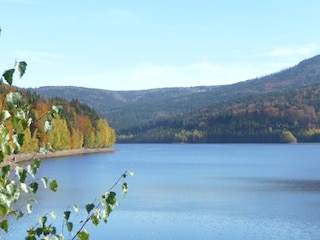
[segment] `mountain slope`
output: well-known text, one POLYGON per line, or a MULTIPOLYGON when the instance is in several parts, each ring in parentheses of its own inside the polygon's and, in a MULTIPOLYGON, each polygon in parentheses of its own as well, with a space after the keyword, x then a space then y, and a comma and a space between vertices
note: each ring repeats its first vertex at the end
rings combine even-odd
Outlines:
POLYGON ((136 91, 114 91, 73 87, 44 87, 28 90, 35 91, 42 96, 49 97, 54 97, 59 96, 68 99, 77 98, 82 102, 92 106, 103 117, 107 119, 110 124, 117 132, 121 132, 128 128, 146 123, 153 120, 169 117, 173 115, 186 113, 206 106, 236 99, 241 97, 258 95, 273 92, 280 92, 292 89, 297 89, 320 82, 320 55, 311 58, 303 61, 291 68, 263 77, 245 81, 230 85, 214 86, 207 86, 188 88, 172 88, 156 89, 136 91))
POLYGON ((320 142, 320 84, 303 87, 297 90, 290 90, 279 93, 270 93, 259 95, 240 98, 232 101, 216 104, 184 114, 177 115, 163 120, 153 121, 143 125, 129 129, 118 137, 118 142, 151 142, 164 143, 164 142, 219 143, 272 142, 274 143, 292 141, 307 142, 320 142))
MULTIPOLYGON (((207 91, 216 87, 215 86, 203 87, 202 86, 189 88, 168 88, 133 91, 114 91, 98 89, 94 89, 70 86, 45 86, 47 87, 33 88, 28 88, 29 91, 35 92, 44 97, 51 98, 60 97, 69 100, 78 99, 82 102, 87 104, 92 107, 103 117, 107 119, 111 126, 117 130, 130 126, 148 121, 158 117, 159 116, 169 116, 177 110, 175 106, 173 110, 171 104, 166 104, 171 102, 171 99, 177 99, 199 92, 207 91)), ((182 113, 191 109, 189 107, 181 109, 182 113)))

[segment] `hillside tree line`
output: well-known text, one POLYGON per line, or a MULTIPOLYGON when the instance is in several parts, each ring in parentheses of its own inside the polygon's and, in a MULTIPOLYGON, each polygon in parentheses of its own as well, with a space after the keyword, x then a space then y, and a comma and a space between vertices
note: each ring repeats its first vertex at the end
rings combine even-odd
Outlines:
POLYGON ((271 93, 262 95, 245 97, 234 100, 212 105, 186 114, 179 114, 173 117, 147 123, 141 126, 132 127, 120 132, 119 133, 118 142, 168 142, 211 143, 266 143, 297 142, 320 142, 320 85, 316 84, 296 90, 292 90, 279 93, 271 93))
MULTIPOLYGON (((49 142, 53 151, 84 148, 102 148, 112 146, 115 142, 115 132, 109 125, 107 121, 99 117, 95 110, 89 107, 88 105, 80 103, 79 99, 74 99, 69 102, 61 98, 46 99, 34 93, 21 90, 22 100, 20 104, 30 104, 30 117, 37 120, 31 123, 30 128, 27 128, 24 133, 24 141, 29 143, 22 146, 21 152, 34 152, 38 150, 40 146, 44 146, 49 142), (50 130, 46 134, 44 125, 45 123, 44 118, 51 109, 52 105, 61 105, 62 107, 61 114, 56 118, 52 119, 50 130)), ((4 102, 6 89, 6 88, 11 87, 6 85, 1 85, 0 96, 0 108, 4 102)))

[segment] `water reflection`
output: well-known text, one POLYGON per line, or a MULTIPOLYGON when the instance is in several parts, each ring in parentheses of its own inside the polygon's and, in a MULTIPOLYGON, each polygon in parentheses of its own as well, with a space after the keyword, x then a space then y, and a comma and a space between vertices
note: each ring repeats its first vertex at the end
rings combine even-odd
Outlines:
POLYGON ((225 183, 229 186, 234 186, 235 188, 239 187, 247 189, 251 189, 257 191, 270 191, 293 192, 301 192, 320 193, 320 180, 314 179, 292 179, 270 178, 246 177, 221 177, 217 178, 213 178, 212 181, 221 184, 221 181, 225 183))

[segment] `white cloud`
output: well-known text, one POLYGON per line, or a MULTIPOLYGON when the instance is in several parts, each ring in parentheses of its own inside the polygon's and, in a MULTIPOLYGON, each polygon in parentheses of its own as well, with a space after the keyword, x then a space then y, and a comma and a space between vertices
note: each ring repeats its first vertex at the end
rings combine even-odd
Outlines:
POLYGON ((132 76, 131 87, 138 88, 156 88, 165 86, 168 87, 178 87, 176 86, 186 87, 204 85, 216 85, 229 84, 253 78, 259 75, 259 69, 256 69, 254 66, 242 63, 238 64, 225 65, 212 63, 208 61, 192 63, 184 66, 164 66, 148 64, 141 64, 135 67, 132 72, 132 76))

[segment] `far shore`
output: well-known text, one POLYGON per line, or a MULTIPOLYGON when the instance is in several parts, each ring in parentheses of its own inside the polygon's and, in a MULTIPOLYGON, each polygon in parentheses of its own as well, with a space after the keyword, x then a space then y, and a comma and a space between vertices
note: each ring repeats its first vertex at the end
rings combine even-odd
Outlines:
POLYGON ((57 151, 45 153, 23 153, 13 154, 9 156, 6 156, 6 160, 0 165, 7 165, 9 162, 9 165, 14 165, 19 162, 29 161, 36 158, 37 159, 45 159, 61 157, 68 156, 81 155, 86 154, 101 153, 114 152, 118 150, 114 148, 82 148, 80 149, 73 149, 57 151))

